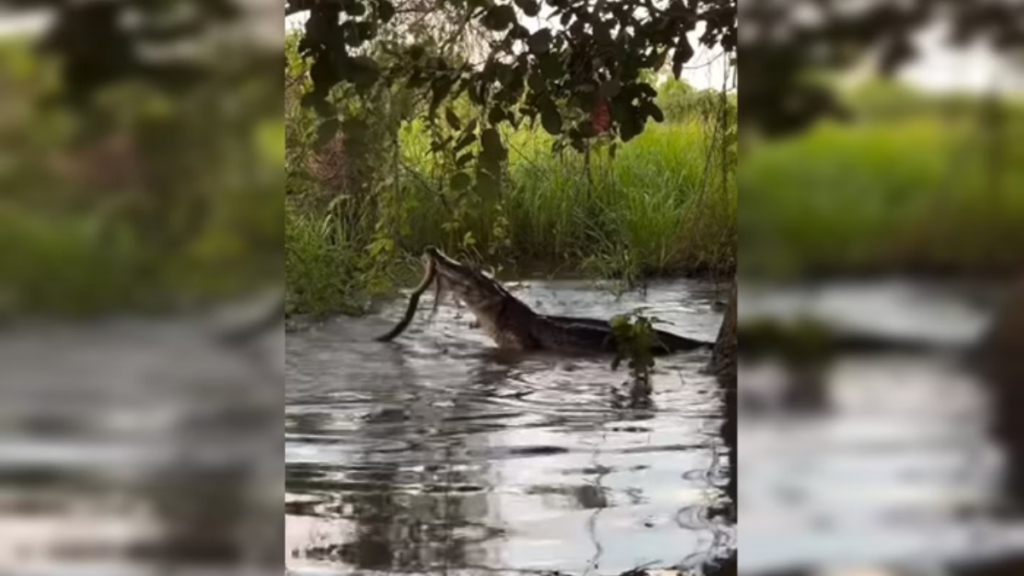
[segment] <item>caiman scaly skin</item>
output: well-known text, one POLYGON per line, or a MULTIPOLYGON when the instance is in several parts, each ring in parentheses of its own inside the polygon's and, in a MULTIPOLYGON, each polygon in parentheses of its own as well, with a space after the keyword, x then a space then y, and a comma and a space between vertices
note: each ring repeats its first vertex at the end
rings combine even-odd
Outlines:
MULTIPOLYGON (((482 328, 500 348, 523 350, 545 350, 569 353, 596 353, 615 352, 617 345, 608 322, 603 320, 538 314, 510 293, 497 281, 476 269, 453 260, 437 249, 426 248, 425 255, 433 261, 439 281, 471 310, 482 328)), ((686 338, 660 330, 654 330, 656 343, 651 353, 658 355, 712 346, 713 343, 686 338)))

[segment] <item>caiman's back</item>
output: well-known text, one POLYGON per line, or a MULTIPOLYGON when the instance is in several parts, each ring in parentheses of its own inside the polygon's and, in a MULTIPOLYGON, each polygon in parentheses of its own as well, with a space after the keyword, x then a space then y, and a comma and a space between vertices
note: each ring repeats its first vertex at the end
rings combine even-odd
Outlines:
MULTIPOLYGON (((607 321, 590 319, 541 315, 536 313, 492 278, 475 269, 453 260, 434 248, 429 248, 424 252, 432 261, 440 282, 470 308, 482 328, 500 348, 526 350, 542 349, 570 353, 595 353, 616 351, 616 341, 607 321)), ((659 330, 654 330, 656 342, 652 353, 665 353, 710 346, 710 343, 689 339, 659 330)))

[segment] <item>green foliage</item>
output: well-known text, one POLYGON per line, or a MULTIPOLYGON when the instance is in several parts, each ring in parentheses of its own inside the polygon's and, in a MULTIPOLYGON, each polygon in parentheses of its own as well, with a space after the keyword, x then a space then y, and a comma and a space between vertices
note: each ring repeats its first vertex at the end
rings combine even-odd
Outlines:
POLYGON ((731 271, 735 264, 735 185, 733 165, 723 171, 709 168, 723 163, 715 116, 652 127, 627 144, 596 143, 587 153, 552 152, 564 120, 556 108, 541 123, 510 126, 501 107, 492 107, 482 119, 471 96, 427 93, 421 99, 410 86, 378 84, 372 104, 357 96, 356 88, 342 84, 334 88, 325 100, 344 109, 344 121, 336 122, 340 132, 326 131, 316 109, 302 105, 312 84, 307 73, 316 63, 300 54, 300 35, 289 35, 286 45, 287 199, 295 215, 287 226, 307 229, 291 237, 307 245, 305 263, 289 249, 287 263, 290 292, 301 288, 305 294, 291 294, 291 311, 316 314, 362 309, 369 297, 387 292, 388 282, 403 271, 410 256, 433 244, 452 254, 509 269, 559 268, 564 272, 586 272, 622 278, 627 284, 648 276, 731 271), (321 279, 343 274, 346 279, 332 284, 321 279))
POLYGON ((444 104, 465 97, 469 103, 464 116, 445 111, 445 123, 437 122, 431 149, 476 160, 476 191, 484 193, 496 189, 508 152, 496 137, 498 128, 517 128, 524 122, 539 122, 549 134, 558 136, 552 147, 556 151, 568 145, 581 152, 589 149, 591 141, 601 136, 591 118, 599 103, 606 103, 610 112, 606 138, 629 141, 642 133, 649 118, 661 122, 664 115, 655 102, 656 90, 645 81, 647 72, 669 66, 677 78, 695 51, 687 34, 703 22, 706 29, 699 42, 736 51, 736 0, 688 4, 674 1, 662 7, 638 0, 591 4, 581 0, 544 0, 552 18, 557 18, 561 26, 530 31, 519 20, 538 14, 543 5, 533 0, 500 5, 442 0, 403 7, 420 14, 399 16, 390 0, 346 0, 342 2, 288 1, 285 14, 308 10, 308 20, 297 50, 311 58, 309 73, 311 85, 301 100, 323 118, 324 139, 336 129, 338 106, 330 101, 335 87, 353 88, 353 95, 371 103, 380 90, 403 85, 430 97, 429 118, 435 123, 444 104), (471 37, 489 48, 481 64, 475 65, 466 56, 471 50, 448 49, 461 43, 472 45, 471 37), (433 15, 439 34, 421 25, 433 15), (456 23, 450 32, 445 23, 456 23), (479 148, 468 147, 477 140, 479 148))
POLYGON ((1018 102, 1004 102, 1005 114, 996 132, 984 124, 983 101, 961 97, 939 99, 877 84, 848 95, 850 106, 864 121, 854 124, 824 123, 798 137, 761 143, 746 152, 739 176, 744 192, 740 242, 745 270, 777 274, 864 274, 911 270, 926 273, 976 273, 1014 271, 1020 266, 1019 249, 1024 237, 1024 148, 1011 138, 994 153, 992 146, 1003 129, 1007 135, 1019 132, 1024 123, 1024 111, 1018 102), (902 104, 903 93, 911 105, 902 104))
POLYGON ((651 375, 654 369, 654 358, 651 352, 656 341, 651 319, 636 311, 628 314, 615 316, 610 321, 611 330, 616 342, 617 348, 616 356, 613 362, 613 369, 617 368, 622 359, 626 359, 630 374, 630 391, 632 399, 636 401, 650 397, 651 391, 651 375))
POLYGON ((317 317, 337 312, 353 314, 362 312, 366 302, 365 293, 368 258, 367 254, 354 248, 348 241, 339 221, 331 213, 319 219, 288 209, 285 220, 286 272, 287 297, 286 308, 288 312, 299 311, 317 317))
MULTIPOLYGON (((141 81, 108 82, 94 88, 88 101, 71 105, 47 98, 61 88, 54 60, 39 56, 29 43, 14 39, 0 44, 0 86, 5 110, 0 119, 0 138, 7 155, 0 164, 0 188, 5 191, 0 208, 0 290, 5 312, 84 315, 131 309, 158 310, 228 297, 250 289, 257 281, 280 274, 283 212, 280 136, 284 127, 273 100, 280 102, 280 84, 257 80, 234 86, 195 85, 171 98, 158 87, 141 81)), ((245 62, 225 57, 222 71, 235 72, 245 62)))
POLYGON ((142 81, 166 94, 185 94, 218 73, 219 62, 213 59, 152 58, 152 54, 175 50, 185 43, 199 43, 224 31, 225 23, 233 23, 240 9, 235 0, 164 0, 159 2, 137 1, 69 3, 59 0, 35 0, 20 6, 54 15, 54 24, 48 28, 40 45, 48 57, 54 57, 63 63, 58 69, 62 90, 54 95, 65 104, 86 112, 93 98, 111 86, 142 81), (132 26, 124 26, 126 18, 131 18, 132 26))
MULTIPOLYGON (((663 111, 667 121, 678 123, 698 120, 710 123, 714 123, 723 106, 722 100, 723 96, 720 91, 709 89, 697 90, 684 81, 670 78, 658 86, 657 104, 663 111)), ((732 118, 736 118, 737 102, 737 95, 734 91, 725 95, 725 103, 727 114, 732 118)))
POLYGON ((961 0, 910 0, 903 2, 874 2, 855 10, 848 10, 849 0, 817 0, 813 2, 781 2, 766 10, 751 10, 745 16, 745 25, 754 30, 775 30, 798 29, 798 34, 752 34, 745 40, 742 78, 744 89, 748 95, 741 110, 743 129, 777 136, 799 133, 825 117, 845 116, 845 112, 834 91, 812 79, 812 73, 821 72, 823 65, 834 71, 849 69, 870 53, 885 75, 893 73, 917 57, 914 35, 940 21, 950 24, 949 42, 961 45, 976 41, 986 43, 1010 54, 1024 35, 1024 24, 1019 16, 1019 5, 1014 2, 965 2, 961 0))
MULTIPOLYGON (((573 154, 554 156, 549 153, 550 136, 534 129, 507 134, 510 145, 509 175, 500 197, 493 201, 460 187, 457 168, 450 159, 429 155, 429 127, 415 121, 402 129, 398 176, 367 197, 373 208, 362 207, 347 199, 340 202, 349 218, 337 235, 348 239, 346 251, 371 255, 387 276, 403 265, 407 254, 419 254, 423 246, 435 245, 452 254, 520 269, 542 268, 619 277, 628 281, 653 276, 706 273, 730 274, 735 265, 737 192, 732 176, 723 186, 714 170, 704 181, 704 165, 709 151, 706 133, 698 124, 670 125, 651 130, 621 149, 613 161, 605 151, 592 153, 588 179, 585 159, 573 154), (387 237, 379 237, 379 230, 389 230, 387 237)), ((319 227, 317 217, 288 224, 319 227)), ((294 276, 289 271, 289 286, 295 286, 294 276)), ((288 268, 293 266, 293 254, 289 252, 288 268)), ((315 212, 321 220, 326 212, 315 212)))

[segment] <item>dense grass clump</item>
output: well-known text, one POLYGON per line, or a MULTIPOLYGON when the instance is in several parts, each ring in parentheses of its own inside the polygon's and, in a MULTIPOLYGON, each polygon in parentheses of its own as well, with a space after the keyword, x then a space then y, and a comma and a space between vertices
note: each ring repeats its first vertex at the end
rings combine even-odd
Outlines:
MULTIPOLYGON (((741 246, 745 270, 789 274, 853 275, 904 272, 935 274, 1003 272, 1018 269, 1022 263, 1019 247, 1024 244, 1024 151, 1013 139, 1002 139, 979 122, 978 107, 984 104, 975 100, 972 115, 961 97, 952 102, 956 108, 936 106, 902 109, 889 98, 880 109, 877 97, 865 102, 864 121, 851 124, 824 124, 796 138, 754 145, 744 154, 738 178, 744 195, 741 215, 741 246), (938 110, 953 110, 956 114, 939 114, 938 110)), ((1011 133, 1024 127, 1024 114, 1010 109, 1000 129, 1011 133)))
MULTIPOLYGON (((718 269, 725 272, 731 265, 736 197, 732 181, 723 184, 720 173, 705 169, 709 160, 706 135, 698 124, 654 125, 634 141, 622 147, 612 159, 606 150, 593 151, 587 167, 587 157, 573 152, 556 155, 550 154, 551 138, 539 131, 525 130, 509 135, 510 158, 507 181, 492 211, 478 213, 477 218, 463 226, 471 236, 473 249, 483 254, 492 254, 504 265, 562 265, 565 272, 580 272, 597 265, 612 273, 642 276, 687 274, 718 269)), ((408 191, 416 196, 417 217, 405 245, 411 249, 428 244, 442 245, 453 250, 469 248, 458 243, 466 238, 446 236, 445 225, 450 218, 440 197, 422 188, 408 191)), ((422 178, 430 178, 435 172, 428 156, 421 155, 416 167, 422 178)))

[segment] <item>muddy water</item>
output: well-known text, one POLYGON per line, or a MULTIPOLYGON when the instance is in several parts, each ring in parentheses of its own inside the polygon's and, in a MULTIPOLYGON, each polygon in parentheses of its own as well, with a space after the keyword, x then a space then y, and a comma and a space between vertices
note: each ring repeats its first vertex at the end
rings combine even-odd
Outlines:
POLYGON ((814 378, 800 380, 798 386, 820 388, 813 401, 788 406, 780 392, 797 380, 777 360, 741 361, 739 428, 741 574, 781 573, 804 569, 868 567, 973 567, 980 575, 996 564, 1012 567, 1007 573, 1021 573, 1024 557, 1024 523, 1006 507, 1014 497, 1003 483, 1007 469, 1023 465, 1012 457, 1024 439, 999 435, 993 423, 1007 415, 997 389, 971 371, 958 351, 974 343, 989 319, 989 312, 964 295, 941 287, 899 283, 878 283, 867 285, 832 285, 818 289, 743 291, 740 317, 810 315, 840 329, 895 339, 927 342, 920 352, 878 353, 839 356, 814 378))
MULTIPOLYGON (((679 355, 659 363, 651 407, 625 407, 612 391, 626 378, 605 360, 495 354, 491 343, 470 325, 470 316, 447 302, 430 318, 432 295, 426 295, 417 319, 405 334, 388 345, 371 341, 396 323, 404 303, 398 301, 378 315, 361 319, 338 319, 287 338, 286 435, 286 560, 291 571, 315 573, 480 573, 484 570, 513 574, 555 569, 574 574, 615 574, 639 566, 698 566, 728 553, 733 545, 732 528, 711 510, 721 502, 728 452, 720 436, 724 398, 716 382, 699 371, 710 355, 705 351, 679 355)), ((722 295, 711 286, 681 281, 652 287, 647 294, 617 298, 584 283, 558 282, 513 286, 517 296, 543 312, 606 318, 641 306, 679 334, 713 340, 723 315, 712 304, 722 295)))

